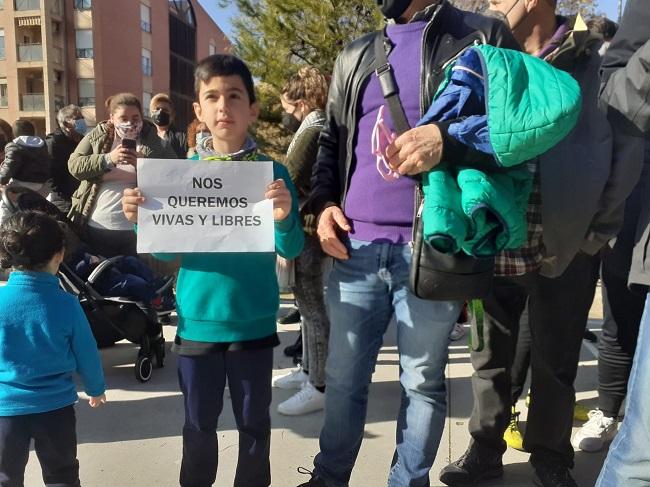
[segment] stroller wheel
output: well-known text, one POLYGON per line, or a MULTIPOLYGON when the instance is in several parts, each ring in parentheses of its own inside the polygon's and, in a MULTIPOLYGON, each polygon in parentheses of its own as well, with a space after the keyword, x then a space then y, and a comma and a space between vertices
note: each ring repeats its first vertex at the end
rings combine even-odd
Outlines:
POLYGON ((156 367, 160 368, 164 367, 165 355, 165 346, 164 341, 160 344, 159 344, 155 347, 155 351, 156 367))
POLYGON ((137 380, 143 383, 149 381, 152 375, 153 365, 151 359, 147 356, 138 356, 135 365, 135 375, 137 380))

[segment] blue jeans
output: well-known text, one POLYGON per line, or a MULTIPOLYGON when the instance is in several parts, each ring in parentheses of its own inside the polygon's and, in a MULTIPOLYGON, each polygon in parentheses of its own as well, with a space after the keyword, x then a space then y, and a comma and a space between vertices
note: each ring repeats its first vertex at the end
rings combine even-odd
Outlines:
POLYGON ((397 421, 397 444, 388 481, 388 486, 429 486, 429 472, 435 458, 444 425, 446 410, 445 368, 448 356, 448 336, 459 313, 459 303, 426 301, 416 297, 407 289, 411 251, 408 245, 369 243, 352 240, 348 245, 350 260, 336 261, 328 281, 327 302, 331 326, 326 375, 325 421, 320 437, 320 452, 315 459, 315 473, 331 487, 347 486, 363 439, 367 409, 368 389, 385 332, 394 313, 396 319, 400 369, 401 405, 397 421))
POLYGON ((611 445, 608 454, 595 487, 641 487, 650 485, 650 408, 648 401, 650 394, 650 294, 646 301, 644 313, 641 322, 632 369, 629 381, 624 420, 618 433, 611 445))

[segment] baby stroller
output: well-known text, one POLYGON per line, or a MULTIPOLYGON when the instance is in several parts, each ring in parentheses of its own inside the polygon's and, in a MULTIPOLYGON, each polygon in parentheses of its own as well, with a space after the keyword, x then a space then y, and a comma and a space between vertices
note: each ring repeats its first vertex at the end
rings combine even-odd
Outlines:
MULTIPOLYGON (((122 339, 126 339, 140 347, 135 364, 135 376, 138 381, 146 382, 151 378, 154 364, 159 368, 164 367, 165 353, 165 342, 160 321, 161 317, 170 315, 173 310, 158 313, 147 303, 140 302, 124 297, 116 297, 102 296, 93 286, 103 274, 108 271, 120 257, 102 260, 86 280, 79 277, 72 269, 70 265, 64 262, 60 265, 59 275, 62 288, 78 298, 88 320, 99 348, 111 346, 122 339)), ((66 217, 51 203, 38 193, 26 188, 8 186, 2 194, 2 204, 5 214, 21 210, 39 210, 51 215, 65 225, 66 235, 66 251, 81 241, 71 229, 66 217)), ((173 284, 173 277, 168 279, 158 291, 162 292, 173 284)))

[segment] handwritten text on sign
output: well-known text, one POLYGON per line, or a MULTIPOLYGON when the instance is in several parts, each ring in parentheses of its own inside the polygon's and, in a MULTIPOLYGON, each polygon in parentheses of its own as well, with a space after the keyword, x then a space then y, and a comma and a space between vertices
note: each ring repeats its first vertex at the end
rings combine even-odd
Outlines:
POLYGON ((138 185, 145 198, 145 203, 139 207, 137 249, 139 253, 192 252, 273 252, 275 247, 274 238, 273 203, 264 198, 266 187, 273 181, 273 163, 269 161, 202 161, 139 159, 137 169, 138 185))

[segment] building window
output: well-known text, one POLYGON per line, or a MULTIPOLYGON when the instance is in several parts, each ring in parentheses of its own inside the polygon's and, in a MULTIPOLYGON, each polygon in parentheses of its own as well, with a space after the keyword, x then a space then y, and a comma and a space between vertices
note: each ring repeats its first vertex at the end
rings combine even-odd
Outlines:
POLYGON ((150 49, 142 48, 142 66, 143 74, 147 76, 152 76, 152 66, 151 53, 150 49))
POLYGON ((88 29, 83 30, 76 30, 76 58, 93 58, 93 45, 92 30, 88 29))
POLYGON ((79 107, 95 106, 95 79, 79 79, 79 107))
POLYGON ((141 29, 146 32, 151 32, 151 10, 149 6, 142 4, 140 5, 141 15, 141 29))
POLYGON ((217 46, 213 43, 211 42, 209 46, 209 55, 212 55, 217 54, 217 46))
POLYGON ((5 33, 4 29, 0 29, 0 59, 5 59, 5 33))
POLYGON ((150 116, 150 107, 152 96, 152 94, 148 92, 143 92, 142 102, 143 110, 145 116, 150 116))
POLYGON ((7 78, 0 79, 0 107, 8 107, 8 89, 7 80, 7 78))
POLYGON ((90 0, 75 0, 74 4, 74 8, 77 10, 91 10, 92 6, 92 1, 90 0))

